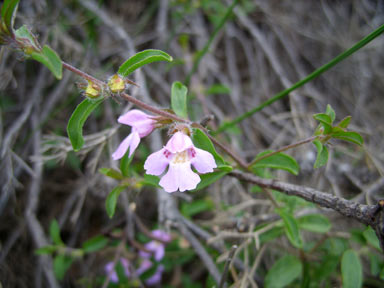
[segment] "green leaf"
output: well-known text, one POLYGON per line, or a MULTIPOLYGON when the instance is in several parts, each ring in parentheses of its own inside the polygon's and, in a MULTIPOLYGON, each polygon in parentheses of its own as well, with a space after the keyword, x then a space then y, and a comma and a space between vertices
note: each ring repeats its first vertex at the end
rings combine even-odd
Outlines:
POLYGON ((323 134, 329 134, 332 130, 332 120, 330 116, 326 114, 322 113, 318 114, 313 115, 313 118, 318 121, 323 125, 324 129, 323 134))
POLYGON ((56 251, 58 247, 55 245, 46 245, 48 246, 44 246, 39 248, 34 251, 35 254, 38 255, 52 254, 56 251))
POLYGON ((331 227, 331 224, 327 217, 324 216, 320 214, 312 214, 310 215, 306 215, 298 219, 299 228, 313 232, 321 233, 325 233, 329 231, 331 227))
POLYGON ((105 237, 101 235, 98 235, 88 240, 83 243, 82 247, 85 253, 89 253, 98 251, 105 247, 108 243, 108 239, 105 237))
POLYGON ((379 240, 376 235, 375 231, 369 226, 363 233, 364 238, 366 239, 369 244, 380 251, 381 251, 380 243, 379 240))
POLYGON ((1 9, 1 21, 4 22, 5 25, 10 33, 12 33, 15 14, 19 0, 5 0, 1 9))
POLYGON ((60 228, 58 223, 55 218, 51 222, 49 230, 50 236, 53 242, 54 243, 58 245, 64 245, 64 244, 61 238, 60 233, 60 228))
POLYGON ((328 104, 326 108, 326 113, 329 117, 330 115, 331 121, 332 124, 334 120, 335 120, 336 116, 335 112, 332 107, 328 104))
POLYGON ((132 176, 131 175, 131 172, 130 165, 133 159, 134 154, 130 155, 132 156, 130 158, 129 155, 130 151, 129 153, 130 147, 126 152, 125 154, 120 161, 120 170, 123 176, 128 177, 132 176))
POLYGON ((260 244, 263 244, 271 241, 276 238, 281 236, 284 234, 284 230, 282 226, 276 226, 271 229, 261 234, 259 240, 260 238, 260 244))
POLYGON ((332 133, 332 137, 357 144, 357 145, 362 146, 364 142, 363 138, 362 137, 359 133, 346 131, 347 132, 342 132, 332 133))
POLYGON ((127 76, 137 69, 147 64, 157 61, 166 61, 170 62, 174 59, 171 56, 164 52, 159 50, 149 49, 150 50, 145 50, 138 53, 131 57, 122 64, 119 69, 117 73, 124 77, 126 77, 127 76))
POLYGON ((31 57, 35 60, 38 61, 47 67, 54 75, 57 79, 61 79, 62 77, 62 62, 60 58, 56 52, 49 47, 49 46, 45 45, 42 49, 41 52, 35 52, 31 53, 31 57))
POLYGON ((118 180, 122 180, 124 178, 122 174, 118 171, 112 168, 100 168, 99 171, 102 174, 114 179, 118 180))
POLYGON ((73 258, 70 257, 65 255, 59 255, 54 258, 53 267, 54 273, 56 277, 58 280, 62 280, 64 277, 66 272, 70 267, 73 261, 73 258))
POLYGON ((176 114, 177 115, 184 118, 188 118, 187 109, 187 91, 188 91, 187 87, 182 84, 181 82, 175 82, 172 84, 171 95, 171 105, 172 109, 176 114))
POLYGON ((193 132, 192 138, 193 142, 196 147, 209 152, 210 153, 214 156, 217 166, 219 167, 226 164, 222 157, 216 151, 213 144, 206 134, 202 131, 199 129, 194 129, 194 134, 193 132))
POLYGON ((291 255, 287 255, 279 259, 269 270, 266 276, 265 281, 265 288, 281 288, 286 287, 302 274, 302 263, 296 257, 291 255))
POLYGON ((86 120, 94 109, 104 100, 102 99, 94 100, 88 99, 84 99, 76 108, 68 122, 67 128, 67 132, 72 145, 75 151, 79 151, 84 144, 83 134, 82 129, 84 124, 86 120))
POLYGON ((231 93, 231 89, 228 87, 224 85, 220 84, 214 84, 207 89, 204 92, 205 95, 220 94, 229 94, 231 93))
POLYGON ((105 204, 107 213, 110 219, 111 218, 114 216, 114 215, 118 198, 120 194, 126 187, 122 186, 117 186, 111 191, 107 197, 105 204))
POLYGON ((287 237, 293 246, 297 248, 302 248, 303 243, 302 240, 300 233, 299 226, 296 220, 292 214, 287 212, 283 210, 277 210, 278 214, 279 214, 283 221, 285 230, 287 237))
POLYGON ((191 191, 197 191, 202 189, 208 186, 217 181, 224 176, 229 173, 232 169, 232 167, 230 166, 222 166, 218 169, 221 171, 216 171, 211 173, 203 174, 199 175, 201 180, 195 189, 191 191))
POLYGON ((362 266, 359 257, 355 251, 351 249, 344 251, 341 262, 343 288, 358 288, 362 287, 362 266))
POLYGON ((336 126, 342 128, 346 128, 348 127, 352 117, 350 116, 348 116, 346 117, 337 124, 336 126))
MULTIPOLYGON (((292 157, 284 153, 278 153, 265 158, 258 161, 253 165, 252 164, 252 168, 263 168, 267 167, 269 168, 285 170, 295 175, 298 175, 300 167, 299 166, 296 160, 292 157)), ((267 150, 262 152, 257 155, 254 161, 255 161, 259 158, 272 152, 274 151, 272 150, 267 150)))
POLYGON ((160 188, 159 183, 160 180, 158 176, 151 175, 145 174, 142 180, 140 182, 141 185, 147 185, 155 187, 160 188))
POLYGON ((317 155, 316 160, 314 165, 314 169, 320 168, 321 167, 327 164, 328 158, 328 150, 326 146, 322 144, 319 140, 315 140, 312 142, 316 147, 317 151, 317 155))
POLYGON ((184 216, 189 217, 191 217, 195 215, 204 211, 211 210, 213 210, 215 206, 212 200, 210 199, 200 199, 196 200, 193 200, 195 201, 189 203, 187 202, 183 202, 181 208, 181 212, 184 216))
POLYGON ((379 275, 381 268, 381 261, 380 256, 374 253, 369 253, 370 265, 370 271, 372 275, 376 277, 379 275))
POLYGON ((16 30, 15 29, 15 34, 16 38, 20 41, 20 40, 27 45, 26 43, 33 47, 34 50, 39 51, 40 49, 39 45, 35 37, 31 32, 26 25, 24 25, 22 26, 16 30))

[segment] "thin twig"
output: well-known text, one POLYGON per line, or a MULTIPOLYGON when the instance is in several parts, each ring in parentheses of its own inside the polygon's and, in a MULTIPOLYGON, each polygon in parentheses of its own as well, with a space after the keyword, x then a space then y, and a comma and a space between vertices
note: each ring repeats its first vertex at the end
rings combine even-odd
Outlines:
POLYGON ((230 250, 228 257, 226 261, 224 269, 221 277, 220 282, 218 287, 220 288, 224 287, 225 282, 226 282, 228 272, 230 264, 231 264, 232 260, 237 248, 237 245, 233 245, 230 250))

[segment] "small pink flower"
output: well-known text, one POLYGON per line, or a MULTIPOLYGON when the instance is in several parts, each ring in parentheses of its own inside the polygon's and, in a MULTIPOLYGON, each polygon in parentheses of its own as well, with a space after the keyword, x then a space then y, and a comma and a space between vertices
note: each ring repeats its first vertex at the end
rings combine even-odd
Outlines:
POLYGON ((155 273, 149 278, 145 280, 145 282, 148 286, 152 286, 161 283, 162 278, 162 274, 164 271, 164 266, 160 264, 157 268, 155 273))
MULTIPOLYGON (((107 274, 108 276, 109 274, 110 280, 111 282, 116 283, 119 281, 118 276, 115 270, 116 268, 113 262, 108 262, 105 266, 105 270, 107 274)), ((130 277, 130 273, 129 271, 130 265, 127 259, 123 258, 121 258, 120 261, 121 264, 127 277, 130 277)))
POLYGON ((135 109, 128 112, 118 118, 118 122, 132 127, 131 133, 123 140, 117 149, 112 155, 113 159, 116 160, 121 159, 129 148, 129 157, 131 156, 138 146, 140 142, 140 138, 142 138, 148 135, 153 131, 155 122, 150 116, 143 112, 135 109))
MULTIPOLYGON (((154 240, 152 240, 144 245, 144 246, 150 253, 143 251, 139 252, 141 257, 144 258, 149 259, 152 253, 153 255, 154 253, 154 260, 159 261, 164 257, 165 253, 165 244, 161 242, 154 240)), ((171 235, 170 235, 164 231, 160 230, 154 230, 150 233, 154 236, 160 239, 165 242, 170 242, 171 240, 171 235)))
MULTIPOLYGON (((164 266, 160 264, 161 265, 158 265, 154 274, 144 281, 149 286, 155 285, 160 283, 162 278, 162 274, 164 271, 164 266)), ((136 274, 139 275, 141 275, 153 267, 154 264, 149 260, 144 258, 141 263, 139 268, 136 270, 136 274)))
POLYGON ((213 156, 208 152, 195 147, 190 137, 181 132, 176 132, 167 143, 165 147, 149 156, 144 164, 144 168, 147 174, 159 176, 163 173, 169 164, 169 168, 166 174, 160 180, 159 185, 164 188, 165 191, 170 192, 190 190, 194 189, 200 181, 199 175, 192 171, 191 166, 192 164, 199 173, 206 173, 213 172, 213 169, 217 167, 213 156))

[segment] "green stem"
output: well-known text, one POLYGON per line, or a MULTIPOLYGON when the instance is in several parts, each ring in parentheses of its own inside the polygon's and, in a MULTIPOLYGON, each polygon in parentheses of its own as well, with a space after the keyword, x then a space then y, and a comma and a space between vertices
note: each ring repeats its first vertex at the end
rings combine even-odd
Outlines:
POLYGON ((251 116, 255 113, 270 105, 276 101, 284 97, 293 91, 302 86, 313 79, 317 77, 348 57, 352 54, 366 45, 377 37, 384 32, 384 25, 382 25, 349 49, 340 54, 326 64, 322 66, 313 72, 303 79, 297 82, 289 88, 282 91, 266 101, 260 105, 248 111, 242 115, 234 119, 233 121, 226 123, 217 129, 213 134, 217 134, 222 132, 232 126, 238 123, 251 116))
POLYGON ((231 15, 234 8, 238 2, 238 0, 234 0, 227 10, 226 13, 217 26, 208 41, 205 45, 202 50, 199 51, 195 60, 193 66, 191 70, 186 77, 185 82, 186 86, 188 86, 190 82, 190 80, 192 76, 196 71, 198 66, 202 59, 208 51, 208 50, 214 39, 227 21, 230 16, 231 15))
POLYGON ((281 148, 277 150, 270 153, 264 155, 255 159, 250 163, 248 165, 248 170, 254 165, 261 160, 276 154, 282 152, 286 151, 290 149, 294 148, 307 143, 311 142, 317 138, 319 137, 317 136, 313 136, 306 139, 300 141, 293 144, 288 145, 281 148))

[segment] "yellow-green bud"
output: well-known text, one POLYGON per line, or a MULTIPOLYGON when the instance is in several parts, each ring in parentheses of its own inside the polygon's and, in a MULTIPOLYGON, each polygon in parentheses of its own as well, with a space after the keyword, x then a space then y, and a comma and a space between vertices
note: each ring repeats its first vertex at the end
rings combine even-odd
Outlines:
POLYGON ((88 97, 93 99, 98 97, 100 96, 100 92, 101 90, 99 86, 90 81, 88 81, 88 84, 86 89, 85 90, 85 95, 88 97))
POLYGON ((112 93, 117 93, 121 92, 125 90, 125 81, 120 75, 116 74, 109 78, 108 84, 109 88, 112 93))

